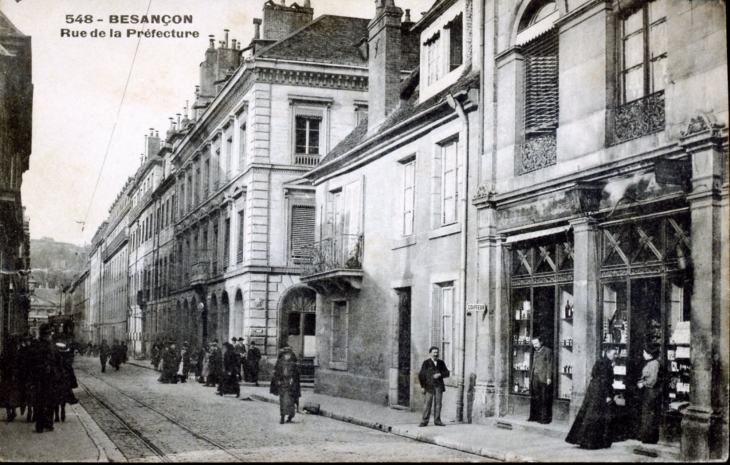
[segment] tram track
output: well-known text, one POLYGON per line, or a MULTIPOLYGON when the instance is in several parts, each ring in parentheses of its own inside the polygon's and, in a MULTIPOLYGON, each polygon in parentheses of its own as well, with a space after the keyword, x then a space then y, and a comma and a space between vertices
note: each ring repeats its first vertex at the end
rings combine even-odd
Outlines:
MULTIPOLYGON (((242 462, 247 460, 209 437, 184 424, 169 414, 130 394, 97 375, 81 369, 83 373, 123 396, 145 410, 163 418, 167 423, 183 430, 188 434, 194 437, 197 441, 201 441, 227 456, 226 461, 237 461, 242 462)), ((123 417, 118 410, 113 407, 109 401, 94 393, 89 385, 82 380, 77 380, 80 386, 104 411, 110 415, 135 439, 162 461, 169 463, 175 461, 169 456, 178 455, 178 451, 171 451, 167 453, 160 447, 146 434, 123 417)), ((201 453, 209 453, 213 451, 194 451, 201 453)))

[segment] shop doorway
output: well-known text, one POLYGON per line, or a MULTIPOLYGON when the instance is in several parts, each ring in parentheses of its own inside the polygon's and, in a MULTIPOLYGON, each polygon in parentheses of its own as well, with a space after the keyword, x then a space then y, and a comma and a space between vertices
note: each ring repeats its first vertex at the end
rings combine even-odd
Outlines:
POLYGON ((300 372, 303 382, 314 382, 315 361, 317 344, 316 331, 316 292, 304 286, 293 289, 283 297, 281 315, 282 327, 282 341, 288 343, 300 361, 300 372))

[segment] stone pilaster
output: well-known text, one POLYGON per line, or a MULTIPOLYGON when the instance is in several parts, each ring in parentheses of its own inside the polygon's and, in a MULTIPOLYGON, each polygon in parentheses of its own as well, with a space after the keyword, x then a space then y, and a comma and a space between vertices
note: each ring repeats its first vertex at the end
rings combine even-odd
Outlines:
POLYGON ((722 316, 728 307, 727 298, 722 298, 722 288, 728 284, 722 281, 721 270, 729 264, 720 260, 721 255, 727 257, 727 232, 722 229, 722 218, 728 214, 721 206, 723 156, 722 144, 724 137, 710 115, 699 115, 690 121, 687 130, 683 132, 680 144, 691 156, 692 166, 692 192, 687 197, 690 204, 691 220, 691 268, 693 275, 693 290, 691 298, 691 356, 692 374, 690 384, 691 405, 683 412, 681 448, 683 458, 687 460, 710 460, 728 456, 727 440, 728 354, 726 317, 722 316))
POLYGON ((574 242, 574 276, 573 280, 574 302, 573 329, 573 378, 570 414, 571 423, 577 414, 583 401, 592 368, 597 359, 600 337, 597 301, 598 293, 597 259, 596 254, 597 229, 595 220, 588 216, 575 219, 570 222, 573 228, 574 242))

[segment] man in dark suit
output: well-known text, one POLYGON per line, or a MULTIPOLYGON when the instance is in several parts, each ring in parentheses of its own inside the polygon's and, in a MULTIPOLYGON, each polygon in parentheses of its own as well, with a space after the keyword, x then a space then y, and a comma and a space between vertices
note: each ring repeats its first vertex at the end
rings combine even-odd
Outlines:
POLYGON ((536 421, 543 424, 549 424, 552 420, 552 384, 554 377, 553 355, 551 350, 543 345, 543 336, 536 336, 532 340, 534 350, 532 363, 530 385, 531 398, 530 405, 530 415, 527 421, 536 421))
POLYGON ((437 426, 444 426, 440 418, 443 393, 445 390, 444 379, 449 377, 450 373, 443 360, 439 360, 439 348, 433 345, 429 350, 430 358, 423 362, 419 375, 419 380, 422 392, 426 397, 426 405, 420 426, 427 426, 430 416, 432 405, 434 410, 434 424, 437 426))

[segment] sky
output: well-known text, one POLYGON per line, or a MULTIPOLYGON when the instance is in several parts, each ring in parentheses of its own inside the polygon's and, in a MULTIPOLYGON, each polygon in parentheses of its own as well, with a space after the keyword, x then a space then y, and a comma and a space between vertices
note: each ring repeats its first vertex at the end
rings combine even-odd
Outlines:
MULTIPOLYGON (((191 105, 209 35, 215 35, 216 42, 223 39, 223 29, 230 29, 229 38, 248 44, 253 36, 253 19, 262 17, 263 0, 0 0, 0 9, 21 32, 32 37, 34 99, 33 104, 33 137, 29 171, 24 174, 21 194, 30 222, 31 238, 50 237, 58 241, 81 245, 89 242, 100 224, 107 218, 109 209, 128 177, 133 175, 140 163, 140 156, 144 151, 144 137, 152 127, 164 135, 169 126, 169 118, 183 112, 187 100, 191 105), (192 24, 148 25, 149 29, 199 32, 199 38, 139 38, 126 36, 127 29, 142 29, 142 24, 110 24, 110 15, 144 15, 149 9, 149 15, 193 15, 192 24), (68 29, 70 34, 86 31, 87 37, 62 37, 62 29, 68 29), (89 37, 93 30, 104 31, 107 37, 89 37), (109 37, 109 29, 120 31, 122 38, 109 37)), ((375 0, 311 0, 315 18, 323 14, 371 18, 375 10, 375 0)), ((398 7, 411 9, 414 21, 433 4, 433 0, 395 0, 398 7)))

